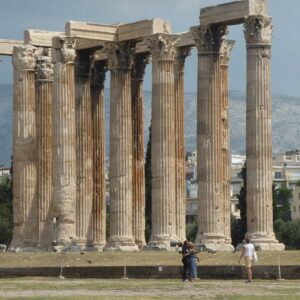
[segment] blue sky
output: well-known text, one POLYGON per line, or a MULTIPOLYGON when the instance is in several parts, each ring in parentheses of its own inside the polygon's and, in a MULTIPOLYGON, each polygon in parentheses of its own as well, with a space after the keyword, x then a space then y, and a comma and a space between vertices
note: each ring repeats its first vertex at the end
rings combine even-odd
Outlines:
MULTIPOLYGON (((23 29, 40 29, 56 31, 63 31, 66 20, 75 20, 109 24, 121 22, 131 22, 143 19, 161 18, 171 21, 173 33, 186 31, 192 26, 199 24, 199 16, 200 8, 210 5, 218 4, 231 1, 220 0, 109 0, 9 0, 0 0, 0 39, 23 39, 23 29)), ((300 0, 268 0, 269 15, 273 17, 274 30, 273 37, 272 76, 272 87, 273 93, 285 94, 295 96, 300 96, 299 85, 300 71, 300 42, 298 29, 300 25, 300 0)), ((229 38, 238 41, 232 53, 230 68, 230 88, 245 91, 246 73, 245 45, 242 26, 230 27, 229 38)), ((191 56, 187 60, 185 71, 185 83, 187 92, 196 92, 197 68, 197 60, 196 51, 193 51, 191 56)), ((10 57, 1 57, 0 70, 0 83, 12 83, 12 69, 10 57)), ((146 73, 145 86, 147 90, 151 90, 151 70, 149 66, 146 73)))

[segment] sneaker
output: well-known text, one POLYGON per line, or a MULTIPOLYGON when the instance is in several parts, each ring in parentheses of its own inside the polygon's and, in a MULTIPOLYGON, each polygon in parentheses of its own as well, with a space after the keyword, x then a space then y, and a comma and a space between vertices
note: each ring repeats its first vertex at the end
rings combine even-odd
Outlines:
POLYGON ((246 280, 245 283, 251 283, 253 281, 249 280, 246 280))

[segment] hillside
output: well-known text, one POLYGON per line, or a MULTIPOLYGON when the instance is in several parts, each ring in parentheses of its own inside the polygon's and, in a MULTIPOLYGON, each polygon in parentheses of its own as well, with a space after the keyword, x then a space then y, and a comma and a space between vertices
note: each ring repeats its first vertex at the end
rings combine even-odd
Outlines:
MULTIPOLYGON (((300 98, 291 97, 284 95, 273 95, 273 153, 281 153, 287 150, 296 148, 300 149, 300 123, 297 116, 300 115, 300 98)), ((0 165, 9 166, 12 147, 12 85, 0 85, 0 165)), ((237 153, 245 153, 245 94, 238 91, 230 91, 230 114, 231 136, 231 151, 237 153)), ((192 151, 196 149, 196 93, 187 93, 185 96, 185 128, 186 150, 192 151)), ((151 92, 145 91, 145 143, 147 142, 148 136, 148 132, 151 116, 151 92)), ((107 141, 106 146, 108 152, 109 142, 109 90, 106 90, 105 104, 106 110, 106 131, 107 141)))

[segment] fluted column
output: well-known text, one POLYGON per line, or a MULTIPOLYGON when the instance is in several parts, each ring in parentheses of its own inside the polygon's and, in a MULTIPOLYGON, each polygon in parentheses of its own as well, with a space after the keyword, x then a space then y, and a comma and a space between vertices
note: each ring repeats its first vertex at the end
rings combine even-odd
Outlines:
POLYGON ((75 215, 76 195, 76 125, 75 102, 75 89, 74 66, 75 56, 74 39, 66 37, 54 37, 53 42, 52 57, 54 65, 53 105, 53 199, 55 223, 55 234, 58 245, 64 245, 67 249, 76 237, 75 215))
POLYGON ((232 251, 232 246, 225 243, 224 223, 222 194, 221 149, 222 132, 221 123, 221 103, 220 98, 221 94, 220 53, 221 45, 227 30, 226 26, 218 25, 213 25, 209 26, 201 26, 193 30, 198 50, 198 78, 197 123, 197 154, 198 206, 198 232, 196 238, 196 243, 204 243, 209 247, 219 251, 232 251))
POLYGON ((185 175, 185 150, 184 127, 184 70, 185 60, 188 55, 190 55, 190 47, 185 47, 183 48, 177 48, 176 56, 175 61, 175 203, 176 209, 175 213, 176 219, 176 235, 179 241, 184 241, 186 238, 186 198, 185 175))
POLYGON ((247 78, 246 143, 247 167, 247 235, 251 238, 252 242, 259 246, 262 250, 284 249, 284 245, 277 242, 273 230, 272 191, 272 105, 270 79, 271 39, 272 35, 272 25, 270 17, 256 16, 252 16, 245 19, 245 37, 247 45, 247 78))
POLYGON ((171 240, 176 240, 176 221, 175 214, 176 210, 175 201, 175 106, 174 67, 175 49, 174 45, 176 40, 175 36, 159 34, 154 36, 147 41, 152 57, 152 139, 151 148, 152 158, 151 162, 152 176, 152 231, 149 245, 155 247, 169 249, 171 240))
POLYGON ((111 68, 110 103, 110 199, 110 237, 108 243, 105 248, 107 250, 139 250, 135 244, 132 229, 132 119, 131 96, 131 70, 133 58, 132 47, 131 43, 109 43, 106 48, 109 59, 109 67, 111 68))
POLYGON ((51 246, 52 238, 52 217, 51 213, 52 193, 52 97, 53 75, 53 65, 50 50, 44 49, 42 54, 37 58, 36 79, 36 95, 37 117, 37 145, 38 149, 37 156, 38 200, 38 206, 39 246, 43 249, 47 249, 51 246))
POLYGON ((220 56, 221 61, 220 66, 221 86, 220 84, 221 92, 221 131, 221 150, 222 154, 221 161, 222 191, 223 210, 225 242, 231 245, 231 208, 230 185, 230 178, 231 180, 230 172, 231 168, 230 149, 230 135, 229 118, 228 83, 228 69, 229 65, 230 53, 236 41, 224 40, 221 45, 220 56))
POLYGON ((75 64, 75 87, 76 109, 76 156, 77 162, 76 166, 77 178, 76 216, 76 230, 77 242, 82 248, 92 246, 93 242, 93 235, 92 231, 93 223, 92 215, 93 197, 93 154, 92 131, 92 117, 91 94, 91 90, 90 86, 91 80, 90 72, 91 70, 90 53, 87 51, 80 51, 75 64))
POLYGON ((92 63, 91 76, 91 90, 92 112, 92 127, 93 133, 92 135, 93 139, 92 143, 93 147, 93 213, 93 241, 94 247, 96 247, 100 250, 102 250, 106 242, 106 194, 105 163, 105 115, 104 106, 105 102, 104 97, 104 88, 105 74, 107 70, 107 62, 96 61, 92 63))
POLYGON ((13 116, 13 199, 14 224, 13 239, 10 246, 10 250, 20 247, 26 250, 27 247, 36 247, 38 242, 38 229, 37 222, 38 218, 37 191, 37 181, 36 158, 37 153, 36 146, 37 139, 36 132, 36 113, 35 90, 35 69, 36 65, 37 49, 31 46, 21 46, 19 47, 14 47, 13 54, 14 79, 13 116))
POLYGON ((132 179, 133 189, 133 201, 132 199, 133 206, 132 210, 133 216, 133 234, 136 244, 141 248, 146 244, 145 237, 145 171, 144 164, 145 166, 144 149, 144 94, 143 83, 146 65, 149 61, 149 53, 142 53, 134 56, 134 61, 131 74, 132 94, 132 121, 133 143, 132 151, 133 149, 133 175, 132 179))

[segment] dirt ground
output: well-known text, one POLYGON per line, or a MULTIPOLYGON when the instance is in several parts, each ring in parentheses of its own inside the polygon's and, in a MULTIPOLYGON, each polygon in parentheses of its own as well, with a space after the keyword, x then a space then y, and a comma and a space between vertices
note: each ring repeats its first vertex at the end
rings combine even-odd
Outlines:
POLYGON ((283 300, 287 299, 291 300, 300 299, 300 281, 254 281, 249 284, 241 280, 229 281, 201 280, 194 283, 183 283, 178 280, 137 280, 127 279, 110 280, 88 279, 76 280, 52 278, 48 279, 32 278, 24 279, 4 279, 0 280, 0 299, 60 299, 165 299, 202 299, 245 300, 250 299, 255 300, 262 299, 283 300))

